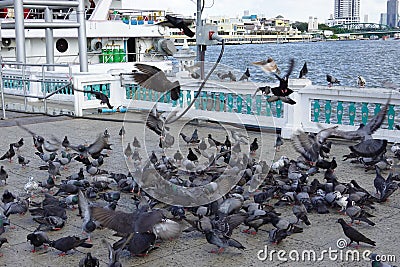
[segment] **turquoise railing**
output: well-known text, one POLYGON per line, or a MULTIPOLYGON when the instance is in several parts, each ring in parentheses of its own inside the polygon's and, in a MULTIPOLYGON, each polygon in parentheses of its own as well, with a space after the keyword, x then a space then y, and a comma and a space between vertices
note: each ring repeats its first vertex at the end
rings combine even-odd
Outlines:
MULTIPOLYGON (((194 108, 198 110, 221 112, 225 112, 247 114, 252 114, 260 116, 273 116, 282 119, 284 110, 283 107, 283 103, 279 101, 271 103, 267 102, 268 97, 257 95, 254 99, 251 94, 243 94, 245 95, 231 93, 221 92, 203 91, 195 101, 194 108)), ((169 103, 174 107, 178 106, 183 107, 184 102, 191 103, 193 96, 193 91, 189 90, 182 90, 179 99, 175 101, 170 98, 170 93, 162 94, 158 92, 144 88, 136 84, 125 84, 125 95, 126 99, 133 99, 147 101, 156 101, 164 103, 169 103)))
MULTIPOLYGON (((47 94, 55 91, 69 83, 68 80, 61 80, 55 79, 51 79, 49 80, 45 80, 41 85, 41 90, 42 94, 43 92, 47 94)), ((69 95, 73 95, 73 88, 72 84, 56 93, 56 94, 69 95)))
MULTIPOLYGON (((110 83, 105 83, 107 84, 96 84, 86 85, 84 86, 84 90, 87 91, 94 90, 92 91, 100 92, 104 94, 108 97, 110 97, 110 83)), ((90 100, 95 99, 95 96, 89 93, 86 93, 83 95, 87 96, 87 99, 90 100)))
MULTIPOLYGON (((311 118, 312 122, 324 122, 328 124, 358 125, 361 123, 365 124, 376 114, 381 110, 382 104, 376 103, 358 102, 360 103, 341 101, 325 100, 313 99, 311 102, 311 118)), ((396 105, 389 105, 387 118, 382 127, 392 130, 394 129, 396 112, 396 105)))
MULTIPOLYGON (((23 91, 23 85, 22 76, 4 75, 3 76, 3 88, 8 89, 20 90, 23 91)), ((30 83, 29 81, 25 81, 26 89, 28 91, 30 91, 30 83)))

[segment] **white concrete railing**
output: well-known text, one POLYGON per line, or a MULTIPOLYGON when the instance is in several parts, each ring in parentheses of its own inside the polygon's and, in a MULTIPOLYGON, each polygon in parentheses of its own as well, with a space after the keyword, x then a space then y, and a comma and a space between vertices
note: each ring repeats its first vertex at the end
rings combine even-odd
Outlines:
MULTIPOLYGON (((264 128, 280 128, 284 138, 290 138, 294 131, 300 128, 306 131, 317 132, 323 127, 329 127, 335 124, 340 124, 340 129, 347 130, 355 130, 361 122, 367 123, 387 100, 391 96, 389 111, 383 126, 375 133, 374 137, 387 139, 392 142, 398 142, 400 138, 394 126, 399 122, 400 106, 400 93, 393 90, 381 88, 353 88, 338 86, 330 87, 312 85, 310 80, 304 79, 291 79, 288 86, 295 91, 291 96, 298 104, 293 105, 277 102, 269 104, 261 93, 253 97, 256 88, 263 85, 250 82, 236 82, 212 81, 207 83, 196 103, 184 117, 191 118, 205 118, 217 121, 242 124, 264 128)), ((73 79, 73 87, 80 90, 100 90, 108 95, 111 103, 114 107, 125 106, 131 109, 151 109, 157 101, 157 108, 161 110, 184 109, 190 102, 199 88, 200 82, 192 79, 180 79, 182 92, 181 97, 178 101, 171 101, 168 96, 164 96, 164 101, 160 101, 161 94, 132 84, 122 85, 119 76, 108 74, 74 74, 73 79)), ((93 96, 76 91, 71 95, 54 95, 61 101, 74 102, 75 116, 82 116, 85 109, 92 109, 100 107, 99 100, 93 96)), ((31 84, 29 88, 29 94, 43 95, 40 87, 34 89, 36 85, 31 84)), ((9 90, 17 90, 21 93, 20 88, 16 89, 5 88, 5 93, 9 90)), ((30 73, 31 77, 36 74, 30 73)))

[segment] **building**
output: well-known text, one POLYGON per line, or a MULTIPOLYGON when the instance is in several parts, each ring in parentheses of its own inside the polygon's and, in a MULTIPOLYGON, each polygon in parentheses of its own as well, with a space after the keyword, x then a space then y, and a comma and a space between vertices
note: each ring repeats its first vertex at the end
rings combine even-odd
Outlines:
POLYGON ((318 19, 319 18, 315 17, 310 16, 309 18, 308 25, 308 32, 313 32, 318 31, 318 19))
POLYGON ((397 0, 388 0, 387 3, 387 22, 386 24, 390 27, 397 27, 399 19, 398 11, 399 1, 397 0))
POLYGON ((352 23, 359 23, 360 21, 360 0, 335 0, 334 3, 334 15, 333 19, 329 19, 327 22, 329 26, 333 26, 341 24, 352 23))
POLYGON ((380 19, 379 24, 383 24, 386 25, 387 23, 387 14, 385 13, 381 13, 380 15, 380 19))

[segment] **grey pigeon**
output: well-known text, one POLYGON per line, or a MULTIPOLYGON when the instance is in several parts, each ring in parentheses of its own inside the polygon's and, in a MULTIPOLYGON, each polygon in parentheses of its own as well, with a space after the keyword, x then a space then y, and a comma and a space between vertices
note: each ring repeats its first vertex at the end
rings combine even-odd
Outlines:
POLYGON ((336 78, 331 75, 327 74, 326 77, 327 82, 328 80, 328 85, 330 88, 333 84, 337 83, 335 84, 340 84, 340 81, 336 78))
POLYGON ((140 148, 141 146, 136 136, 135 135, 133 142, 132 141, 132 146, 136 148, 140 148))
POLYGON ((126 132, 124 126, 122 126, 119 132, 119 136, 123 137, 124 136, 126 132))
POLYGON ((239 249, 244 250, 245 248, 240 242, 223 234, 216 230, 210 230, 212 231, 208 231, 205 233, 206 239, 208 243, 216 245, 219 249, 217 251, 213 251, 211 252, 220 254, 219 253, 223 252, 224 249, 231 246, 239 249))
POLYGON ((62 252, 60 255, 66 255, 67 252, 72 249, 79 247, 92 248, 93 244, 86 243, 87 238, 83 239, 78 238, 80 237, 72 236, 66 236, 68 237, 63 237, 54 241, 50 241, 49 244, 52 247, 62 252))
POLYGON ((171 100, 178 100, 180 95, 180 85, 178 81, 171 82, 167 78, 164 72, 160 69, 154 66, 149 65, 140 63, 136 63, 135 66, 140 72, 135 72, 132 74, 135 81, 142 86, 148 89, 154 90, 160 92, 171 92, 171 100))
POLYGON ((345 213, 351 218, 351 223, 355 222, 354 221, 354 220, 363 221, 372 226, 373 226, 376 224, 367 218, 368 217, 375 217, 358 206, 357 205, 356 206, 354 201, 348 201, 348 202, 345 213))
POLYGON ((25 159, 23 156, 19 155, 17 156, 18 158, 18 164, 21 164, 22 167, 25 167, 28 163, 29 165, 30 160, 29 159, 25 159))
POLYGON ((102 241, 107 247, 109 255, 109 262, 107 266, 110 267, 122 267, 122 265, 119 261, 119 257, 121 250, 114 250, 112 247, 106 240, 102 239, 102 241))
POLYGON ((124 155, 129 159, 132 155, 133 154, 131 146, 129 142, 128 141, 126 148, 124 150, 124 155))
POLYGON ((82 228, 82 230, 88 235, 88 239, 90 242, 90 233, 94 231, 97 227, 94 221, 92 220, 89 207, 89 203, 84 195, 80 189, 78 193, 79 203, 79 207, 80 213, 83 219, 82 228))

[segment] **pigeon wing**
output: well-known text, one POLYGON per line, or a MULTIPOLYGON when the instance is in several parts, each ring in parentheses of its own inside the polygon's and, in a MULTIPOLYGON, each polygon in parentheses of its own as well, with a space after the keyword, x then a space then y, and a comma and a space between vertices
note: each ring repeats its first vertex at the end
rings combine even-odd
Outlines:
POLYGON ((120 211, 115 211, 98 207, 92 207, 91 209, 92 217, 99 222, 105 227, 111 229, 120 233, 130 233, 134 232, 134 228, 137 217, 137 213, 127 213, 120 211))

